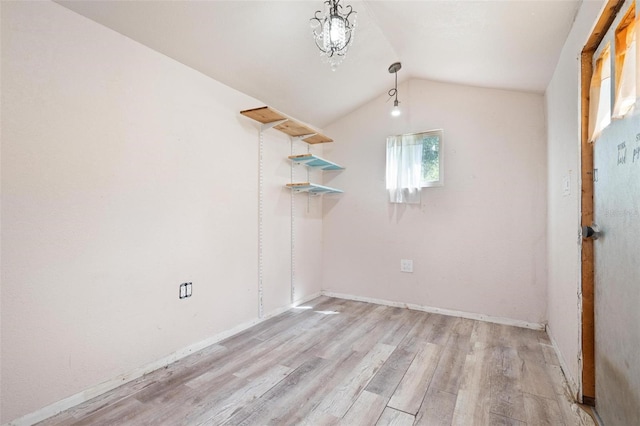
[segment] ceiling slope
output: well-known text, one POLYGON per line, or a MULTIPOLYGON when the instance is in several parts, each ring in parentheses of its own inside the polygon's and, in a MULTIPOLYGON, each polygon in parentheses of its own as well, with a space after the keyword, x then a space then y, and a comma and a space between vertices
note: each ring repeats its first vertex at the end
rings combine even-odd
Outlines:
POLYGON ((477 86, 539 92, 545 91, 580 2, 576 0, 446 1, 341 1, 352 6, 358 13, 357 28, 353 45, 343 63, 334 72, 322 61, 312 39, 309 19, 323 6, 321 1, 99 1, 57 1, 62 5, 286 113, 318 127, 323 127, 368 101, 387 92, 394 84, 386 68, 392 63, 400 60, 404 66, 398 74, 399 83, 413 77, 477 86))

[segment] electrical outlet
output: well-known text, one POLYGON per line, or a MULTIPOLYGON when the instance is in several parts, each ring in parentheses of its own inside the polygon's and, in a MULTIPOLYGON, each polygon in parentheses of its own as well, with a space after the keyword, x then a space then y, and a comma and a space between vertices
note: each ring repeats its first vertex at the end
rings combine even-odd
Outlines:
POLYGON ((179 291, 179 298, 182 299, 193 296, 192 295, 192 284, 191 282, 188 282, 180 284, 179 291))
POLYGON ((400 271, 402 272, 413 273, 413 261, 408 259, 401 259, 400 266, 400 271))

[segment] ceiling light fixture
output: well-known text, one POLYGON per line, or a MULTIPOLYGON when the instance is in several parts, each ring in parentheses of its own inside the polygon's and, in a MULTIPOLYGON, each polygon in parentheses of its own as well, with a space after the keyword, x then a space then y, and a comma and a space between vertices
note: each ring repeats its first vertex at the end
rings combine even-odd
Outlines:
POLYGON ((349 48, 353 41, 356 24, 356 18, 357 14, 350 5, 344 7, 340 4, 340 0, 328 0, 324 2, 325 6, 325 10, 323 15, 321 10, 316 11, 314 17, 310 19, 315 42, 321 53, 321 55, 331 66, 334 71, 344 58, 349 48))
POLYGON ((401 68, 401 62, 396 62, 391 64, 388 69, 389 73, 395 74, 395 84, 394 88, 389 90, 388 94, 390 97, 395 97, 394 102, 394 106, 390 114, 395 117, 399 116, 401 113, 399 106, 399 102, 397 98, 397 73, 401 68))

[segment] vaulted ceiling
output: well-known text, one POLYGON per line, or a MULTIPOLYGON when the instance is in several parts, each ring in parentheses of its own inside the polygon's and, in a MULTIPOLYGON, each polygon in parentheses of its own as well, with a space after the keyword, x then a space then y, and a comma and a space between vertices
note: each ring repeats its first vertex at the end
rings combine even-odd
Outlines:
POLYGON ((579 5, 580 0, 516 0, 446 1, 341 0, 342 4, 351 4, 357 13, 357 28, 353 44, 344 62, 334 72, 320 57, 311 35, 310 19, 323 5, 321 0, 283 1, 153 1, 69 1, 59 0, 60 4, 286 113, 318 127, 323 127, 366 102, 387 92, 394 83, 388 68, 391 63, 401 60, 402 68, 398 74, 399 83, 412 77, 487 87, 542 92, 546 89, 579 5))

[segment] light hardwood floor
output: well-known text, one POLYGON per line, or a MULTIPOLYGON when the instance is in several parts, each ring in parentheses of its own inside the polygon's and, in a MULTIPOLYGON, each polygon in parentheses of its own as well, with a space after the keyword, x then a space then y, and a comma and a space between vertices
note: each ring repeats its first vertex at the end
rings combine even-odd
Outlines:
POLYGON ((594 425, 590 418, 569 400, 565 383, 553 348, 544 332, 404 309, 325 297, 321 297, 301 307, 295 308, 175 363, 44 421, 41 425, 325 425, 333 424, 352 425, 594 425))

